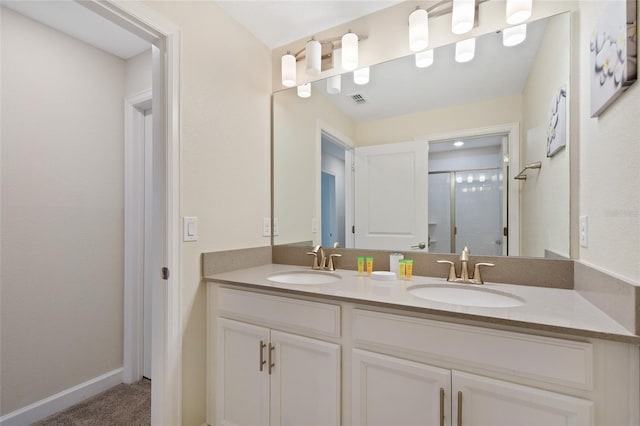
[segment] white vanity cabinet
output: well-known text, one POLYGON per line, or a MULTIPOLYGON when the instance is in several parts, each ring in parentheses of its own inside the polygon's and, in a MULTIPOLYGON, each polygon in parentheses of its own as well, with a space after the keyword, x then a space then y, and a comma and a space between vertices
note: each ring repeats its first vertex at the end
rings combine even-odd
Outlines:
POLYGON ((340 383, 341 348, 338 344, 274 329, 264 325, 276 325, 283 320, 282 327, 288 329, 294 328, 311 333, 315 326, 315 334, 325 332, 327 325, 339 319, 339 306, 317 303, 222 288, 218 290, 217 306, 219 315, 243 319, 215 318, 215 344, 211 347, 215 362, 215 379, 210 376, 209 380, 214 382, 211 392, 215 394, 215 413, 210 413, 209 424, 246 426, 259 425, 340 425, 340 383))
POLYGON ((539 426, 593 425, 593 402, 556 393, 458 371, 445 369, 376 353, 355 349, 352 356, 353 365, 352 400, 353 426, 418 425, 424 424, 446 426, 458 425, 473 426, 502 426, 525 425, 539 426))

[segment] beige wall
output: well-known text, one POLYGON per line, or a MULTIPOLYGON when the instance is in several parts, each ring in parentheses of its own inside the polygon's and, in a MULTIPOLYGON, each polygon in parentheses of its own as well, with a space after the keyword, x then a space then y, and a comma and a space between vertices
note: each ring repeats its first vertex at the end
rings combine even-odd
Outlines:
POLYGON ((349 139, 348 143, 354 143, 355 123, 330 102, 321 93, 314 93, 311 97, 304 99, 298 97, 295 89, 278 92, 274 96, 273 107, 275 144, 273 150, 279 154, 274 159, 274 194, 274 217, 278 218, 280 225, 279 236, 275 237, 275 244, 286 244, 313 240, 318 244, 322 238, 320 232, 311 233, 312 218, 316 218, 320 229, 320 206, 318 202, 320 169, 320 134, 321 128, 339 138, 344 137, 349 139))
POLYGON ((589 77, 589 46, 592 30, 605 3, 601 1, 581 2, 579 18, 579 37, 573 45, 579 50, 579 85, 580 91, 579 132, 580 136, 579 155, 579 183, 580 187, 579 214, 589 216, 589 237, 588 248, 580 248, 579 260, 632 281, 640 285, 640 156, 640 81, 636 83, 597 118, 590 118, 589 77))
POLYGON ((151 48, 148 50, 130 58, 125 61, 125 71, 126 75, 125 88, 125 94, 128 96, 134 95, 147 90, 151 90, 152 86, 152 63, 151 48))
MULTIPOLYGON (((545 249, 566 257, 570 257, 570 215, 569 211, 570 195, 570 158, 569 127, 567 122, 565 134, 567 145, 552 157, 547 158, 547 130, 549 119, 550 101, 558 95, 558 90, 563 86, 569 93, 570 85, 570 43, 570 15, 566 13, 550 18, 523 91, 523 134, 520 160, 523 165, 539 161, 543 164, 539 171, 528 171, 528 180, 514 182, 520 189, 521 242, 520 256, 545 257, 545 249)), ((568 97, 566 103, 566 117, 570 116, 568 97)))
POLYGON ((201 280, 200 256, 204 252, 270 245, 270 239, 262 236, 262 219, 270 216, 270 128, 271 52, 213 2, 189 1, 158 2, 149 0, 146 4, 181 27, 181 216, 197 216, 199 220, 199 241, 182 244, 182 271, 181 282, 183 345, 183 424, 201 426, 205 420, 206 314, 205 285, 201 280))
POLYGON ((2 154, 1 321, 1 414, 5 414, 122 366, 123 330, 123 99, 125 83, 125 63, 121 60, 3 8, 1 19, 2 154))
POLYGON ((416 113, 357 123, 356 128, 356 138, 358 146, 374 145, 398 142, 410 141, 417 137, 445 134, 456 131, 480 128, 511 123, 519 123, 521 119, 522 100, 520 95, 494 99, 451 107, 424 111, 416 113))

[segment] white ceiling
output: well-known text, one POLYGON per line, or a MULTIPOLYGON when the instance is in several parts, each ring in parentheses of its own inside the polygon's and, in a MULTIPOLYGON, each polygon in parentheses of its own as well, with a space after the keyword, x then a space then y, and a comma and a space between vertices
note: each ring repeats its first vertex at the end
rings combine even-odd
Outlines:
POLYGON ((93 12, 75 1, 67 0, 46 0, 42 1, 10 0, 0 0, 1 5, 30 18, 112 54, 126 60, 150 48, 151 44, 93 12))
POLYGON ((401 2, 402 0, 257 0, 215 0, 223 9, 249 31, 271 49, 276 48, 333 27, 356 19, 401 2))

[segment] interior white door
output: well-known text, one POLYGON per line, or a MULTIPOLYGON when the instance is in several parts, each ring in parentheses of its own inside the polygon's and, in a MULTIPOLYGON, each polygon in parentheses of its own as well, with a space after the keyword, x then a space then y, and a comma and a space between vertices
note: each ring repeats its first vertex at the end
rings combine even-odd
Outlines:
POLYGON ((452 376, 453 406, 452 414, 453 418, 453 424, 461 424, 467 426, 541 426, 556 426, 593 425, 593 402, 569 396, 461 372, 453 371, 452 376))
POLYGON ((371 248, 391 250, 408 250, 413 246, 428 242, 428 142, 407 142, 355 148, 355 246, 359 248, 371 248))
POLYGON ((341 386, 340 375, 340 345, 271 330, 271 340, 274 350, 272 354, 274 362, 271 377, 270 426, 289 425, 303 426, 308 425, 340 425, 340 390, 341 386))
POLYGON ((269 329, 226 319, 218 318, 217 323, 216 375, 216 425, 236 425, 269 426, 269 383, 268 366, 261 362, 267 360, 269 336, 269 329))
POLYGON ((451 372, 441 368, 356 349, 352 354, 352 417, 354 426, 389 426, 436 425, 447 426, 451 425, 451 396, 450 392, 451 382, 451 372))

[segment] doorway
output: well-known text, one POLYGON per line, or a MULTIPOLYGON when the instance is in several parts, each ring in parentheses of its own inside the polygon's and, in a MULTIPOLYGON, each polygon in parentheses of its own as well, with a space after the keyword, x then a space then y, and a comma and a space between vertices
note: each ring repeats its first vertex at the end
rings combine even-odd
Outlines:
POLYGON ((429 156, 429 188, 428 192, 429 220, 429 251, 441 253, 457 253, 468 246, 472 253, 480 255, 506 255, 508 251, 506 234, 507 224, 507 193, 504 189, 504 178, 503 165, 507 134, 493 135, 431 142, 429 156))
POLYGON ((346 212, 348 185, 348 172, 351 167, 348 151, 340 140, 326 132, 322 130, 321 137, 321 244, 326 247, 346 247, 347 236, 346 212))

